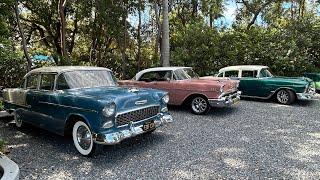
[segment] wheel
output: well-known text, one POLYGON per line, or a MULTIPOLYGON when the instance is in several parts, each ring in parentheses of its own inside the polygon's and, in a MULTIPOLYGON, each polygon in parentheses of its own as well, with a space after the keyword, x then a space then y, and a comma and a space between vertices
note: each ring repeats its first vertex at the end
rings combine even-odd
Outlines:
POLYGON ((194 97, 191 101, 191 105, 190 103, 192 113, 197 114, 195 115, 200 115, 205 114, 209 111, 210 107, 209 103, 207 99, 201 96, 198 96, 194 97))
POLYGON ((78 121, 74 124, 72 134, 74 144, 78 152, 84 156, 92 156, 95 152, 97 144, 94 143, 93 140, 92 132, 91 131, 87 124, 82 121, 78 121))
POLYGON ((13 115, 15 124, 18 128, 21 128, 23 124, 23 122, 21 116, 15 111, 13 111, 13 115))
POLYGON ((294 102, 295 100, 295 96, 294 92, 293 92, 289 90, 281 89, 283 90, 279 90, 276 95, 277 101, 281 104, 289 105, 290 104, 294 102))

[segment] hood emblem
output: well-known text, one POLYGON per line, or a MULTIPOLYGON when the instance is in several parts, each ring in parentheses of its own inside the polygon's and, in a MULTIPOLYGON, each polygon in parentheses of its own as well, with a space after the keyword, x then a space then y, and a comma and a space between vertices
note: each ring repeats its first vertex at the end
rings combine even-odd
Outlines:
POLYGON ((129 88, 128 91, 129 92, 136 93, 134 92, 139 92, 139 89, 134 87, 133 88, 129 88))
POLYGON ((145 100, 139 100, 141 101, 137 101, 136 100, 135 105, 143 105, 147 103, 149 101, 145 100))

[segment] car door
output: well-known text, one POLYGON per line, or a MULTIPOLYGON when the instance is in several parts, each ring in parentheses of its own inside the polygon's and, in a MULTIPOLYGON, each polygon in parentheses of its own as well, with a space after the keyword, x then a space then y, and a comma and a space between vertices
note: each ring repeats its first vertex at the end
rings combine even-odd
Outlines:
POLYGON ((259 77, 258 76, 258 71, 256 70, 242 70, 240 73, 241 81, 240 79, 239 90, 243 92, 242 93, 243 95, 250 96, 263 97, 262 93, 261 92, 263 88, 263 83, 259 77))
POLYGON ((169 94, 170 99, 169 104, 171 103, 171 99, 174 95, 173 92, 173 81, 172 76, 173 78, 173 72, 170 70, 162 70, 160 71, 155 71, 147 72, 142 75, 141 76, 138 81, 139 81, 139 86, 144 87, 162 90, 168 92, 169 94))
POLYGON ((37 93, 38 98, 37 99, 38 103, 36 107, 37 112, 39 112, 40 116, 40 120, 39 122, 41 127, 50 131, 59 133, 61 129, 62 129, 64 125, 64 121, 58 118, 58 116, 62 110, 62 109, 59 104, 59 92, 54 90, 55 86, 56 73, 44 73, 39 76, 41 77, 40 78, 39 89, 37 93))
POLYGON ((31 74, 26 77, 25 88, 26 92, 25 99, 27 109, 23 112, 23 120, 34 125, 40 126, 39 125, 40 115, 37 109, 38 109, 38 95, 37 97, 38 92, 39 80, 40 76, 38 73, 34 73, 32 74, 31 74))

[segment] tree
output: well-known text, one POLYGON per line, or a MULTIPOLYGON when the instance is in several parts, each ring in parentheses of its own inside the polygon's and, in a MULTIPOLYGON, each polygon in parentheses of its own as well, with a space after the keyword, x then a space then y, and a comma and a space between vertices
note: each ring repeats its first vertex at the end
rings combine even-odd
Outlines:
POLYGON ((32 66, 32 61, 29 55, 27 46, 25 37, 24 33, 24 29, 20 22, 19 13, 18 0, 16 0, 14 7, 15 11, 16 21, 18 25, 19 31, 22 41, 22 45, 25 57, 26 57, 27 61, 27 71, 30 71, 32 66))
POLYGON ((163 0, 163 15, 162 32, 162 37, 161 52, 161 56, 162 66, 170 66, 170 51, 169 34, 169 19, 168 4, 168 0, 163 0))

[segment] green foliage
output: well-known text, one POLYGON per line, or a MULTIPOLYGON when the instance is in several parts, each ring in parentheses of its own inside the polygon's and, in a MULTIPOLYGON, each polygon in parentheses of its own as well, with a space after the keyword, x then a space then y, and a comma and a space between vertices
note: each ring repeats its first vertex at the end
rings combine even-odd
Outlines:
POLYGON ((0 44, 1 44, 0 51, 0 77, 1 81, 0 82, 0 86, 9 87, 16 87, 20 85, 21 81, 26 72, 25 67, 26 69, 26 62, 22 59, 19 56, 15 51, 12 46, 12 43, 8 41, 3 40, 0 44))
POLYGON ((2 139, 0 137, 0 154, 5 152, 4 151, 4 150, 6 142, 2 139))
POLYGON ((0 111, 3 111, 4 110, 4 106, 2 101, 0 99, 0 111))
POLYGON ((272 28, 254 27, 249 30, 240 27, 220 32, 208 27, 202 23, 195 23, 186 25, 185 31, 179 31, 171 36, 172 50, 172 60, 174 65, 190 66, 195 67, 197 71, 201 75, 212 75, 221 68, 226 66, 246 64, 265 65, 269 66, 277 75, 296 76, 300 76, 305 72, 310 72, 319 70, 319 48, 320 28, 317 28, 320 21, 304 21, 306 22, 295 23, 298 27, 290 25, 280 28, 272 28))

